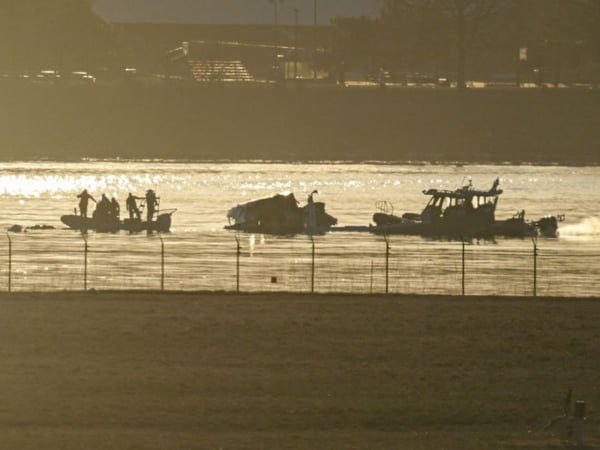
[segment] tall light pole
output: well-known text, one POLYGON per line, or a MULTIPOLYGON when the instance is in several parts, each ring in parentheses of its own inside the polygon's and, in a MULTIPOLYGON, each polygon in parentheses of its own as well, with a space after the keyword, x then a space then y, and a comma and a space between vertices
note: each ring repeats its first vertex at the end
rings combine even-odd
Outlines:
POLYGON ((294 14, 294 70, 294 80, 298 79, 297 78, 298 60, 298 34, 299 16, 299 12, 298 8, 293 8, 292 10, 294 14))
MULTIPOLYGON (((279 5, 284 3, 285 0, 268 0, 273 6, 273 23, 274 25, 272 35, 272 41, 274 48, 273 65, 272 63, 273 68, 278 67, 277 56, 278 58, 277 35, 278 37, 277 29, 279 22, 279 5)), ((275 73, 272 75, 276 76, 275 73)))
MULTIPOLYGON (((314 0, 314 25, 315 29, 317 28, 318 24, 318 0, 314 0)), ((313 53, 315 56, 313 56, 313 79, 317 80, 318 76, 317 73, 316 58, 316 53, 313 53)))

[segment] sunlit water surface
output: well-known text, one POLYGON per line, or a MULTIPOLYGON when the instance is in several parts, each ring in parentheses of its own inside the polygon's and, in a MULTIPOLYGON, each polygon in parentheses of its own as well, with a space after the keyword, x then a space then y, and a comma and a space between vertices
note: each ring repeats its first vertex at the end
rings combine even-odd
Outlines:
MULTIPOLYGON (((241 240, 240 290, 311 290, 312 281, 311 242, 306 236, 278 237, 232 233, 224 230, 227 209, 239 203, 280 192, 294 192, 302 204, 311 190, 319 189, 318 199, 327 203, 328 211, 339 219, 339 225, 368 225, 378 200, 392 201, 396 213, 421 211, 427 199, 421 192, 427 188, 456 189, 471 179, 476 188, 487 189, 498 176, 503 190, 496 217, 507 218, 523 208, 531 220, 550 214, 566 214, 559 239, 539 239, 538 293, 549 295, 599 295, 600 227, 600 167, 462 165, 309 164, 118 162, 69 163, 37 162, 0 164, 0 186, 1 226, 48 224, 57 229, 12 235, 14 257, 11 283, 14 290, 75 289, 83 288, 83 242, 80 234, 63 228, 59 216, 70 213, 77 205, 76 195, 85 188, 98 198, 102 193, 117 197, 123 205, 129 191, 141 196, 148 187, 157 190, 164 209, 177 208, 171 233, 165 237, 165 289, 214 290, 237 289, 236 236, 241 240)), ((314 288, 319 291, 382 292, 385 288, 385 244, 381 237, 358 233, 337 233, 317 237, 314 288)), ((132 235, 123 232, 113 235, 89 234, 88 288, 143 289, 161 287, 160 242, 158 236, 132 235)), ((460 243, 432 241, 414 237, 392 237, 388 287, 391 292, 460 293, 462 280, 460 243)), ((466 274, 467 293, 491 293, 523 295, 532 293, 532 241, 499 239, 494 242, 470 242, 467 247, 466 274)), ((0 266, 6 275, 0 279, 0 288, 8 283, 8 262, 0 266)), ((0 251, 8 252, 8 239, 0 247, 0 251)))

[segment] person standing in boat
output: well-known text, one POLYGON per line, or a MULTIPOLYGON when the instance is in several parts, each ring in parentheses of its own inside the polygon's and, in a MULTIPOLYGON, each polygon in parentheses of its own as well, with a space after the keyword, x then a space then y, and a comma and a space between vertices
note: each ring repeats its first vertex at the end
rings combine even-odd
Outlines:
POLYGON ((97 204, 97 201, 88 193, 87 189, 84 189, 81 194, 80 194, 76 197, 80 199, 79 204, 80 216, 87 219, 87 215, 88 203, 90 199, 95 203, 97 204))
POLYGON ((129 218, 132 220, 136 218, 141 221, 141 214, 137 204, 136 200, 144 200, 144 198, 135 196, 130 192, 126 200, 126 207, 129 214, 129 218))
POLYGON ((149 189, 146 193, 146 199, 145 197, 146 204, 147 222, 152 222, 156 211, 159 205, 159 199, 153 190, 149 189))
POLYGON ((120 218, 120 205, 115 197, 111 197, 111 206, 110 210, 111 216, 112 216, 118 219, 120 218))
POLYGON ((106 194, 102 194, 101 200, 97 204, 96 209, 93 216, 100 219, 104 219, 110 215, 111 211, 111 203, 106 194))
POLYGON ((317 226, 317 215, 316 206, 314 202, 314 194, 319 194, 318 190, 313 190, 308 197, 307 201, 307 205, 305 213, 306 217, 305 218, 305 227, 307 231, 311 232, 315 230, 317 226))

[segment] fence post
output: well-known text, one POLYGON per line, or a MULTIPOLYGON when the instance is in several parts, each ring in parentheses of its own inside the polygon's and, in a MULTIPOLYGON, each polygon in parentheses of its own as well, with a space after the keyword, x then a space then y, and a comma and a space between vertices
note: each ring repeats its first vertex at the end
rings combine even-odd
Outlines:
POLYGON ((236 292, 239 293, 240 291, 240 258, 241 250, 240 241, 238 236, 235 237, 237 245, 236 256, 236 292))
POLYGON ((9 242, 8 251, 8 293, 12 293, 12 241, 9 233, 7 231, 8 244, 9 242))
POLYGON ((87 235, 85 231, 83 231, 81 235, 84 242, 84 292, 87 292, 87 288, 88 268, 88 244, 87 235))
POLYGON ((466 294, 465 285, 465 241, 463 235, 459 238, 461 239, 462 249, 462 283, 461 281, 462 289, 462 294, 463 298, 466 294))
POLYGON ((537 241, 537 237, 533 237, 535 238, 532 238, 533 246, 533 296, 537 298, 537 260, 538 252, 537 241))
POLYGON ((389 266, 390 248, 389 235, 385 235, 384 237, 386 245, 385 264, 385 293, 388 294, 389 292, 389 266))
POLYGON ((371 263, 370 282, 370 293, 372 296, 373 292, 373 288, 374 270, 374 262, 372 258, 371 263))
POLYGON ((159 237, 161 244, 161 291, 165 291, 165 282, 164 284, 165 278, 165 250, 164 241, 161 235, 159 233, 159 237))
POLYGON ((314 238, 312 235, 310 236, 312 247, 312 254, 311 275, 311 293, 314 293, 315 273, 315 245, 314 238))

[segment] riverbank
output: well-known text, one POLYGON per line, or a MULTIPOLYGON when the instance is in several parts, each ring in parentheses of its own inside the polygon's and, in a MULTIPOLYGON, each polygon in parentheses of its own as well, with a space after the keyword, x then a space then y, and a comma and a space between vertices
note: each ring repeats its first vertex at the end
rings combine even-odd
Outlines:
POLYGON ((0 423, 6 448, 118 448, 313 448, 560 448, 559 430, 543 430, 544 426, 562 413, 565 394, 572 386, 575 399, 584 399, 588 406, 588 440, 599 445, 598 422, 600 390, 597 386, 600 306, 596 300, 378 296, 315 296, 292 294, 227 295, 218 294, 98 293, 0 295, 0 353, 3 360, 0 423))
POLYGON ((599 164, 600 136, 600 91, 569 89, 476 89, 461 93, 451 89, 401 88, 347 88, 335 87, 186 85, 166 87, 145 87, 133 84, 126 86, 1 85, 0 90, 4 106, 0 112, 2 159, 28 159, 77 160, 84 158, 109 158, 211 160, 349 161, 517 162, 575 164, 599 164))

